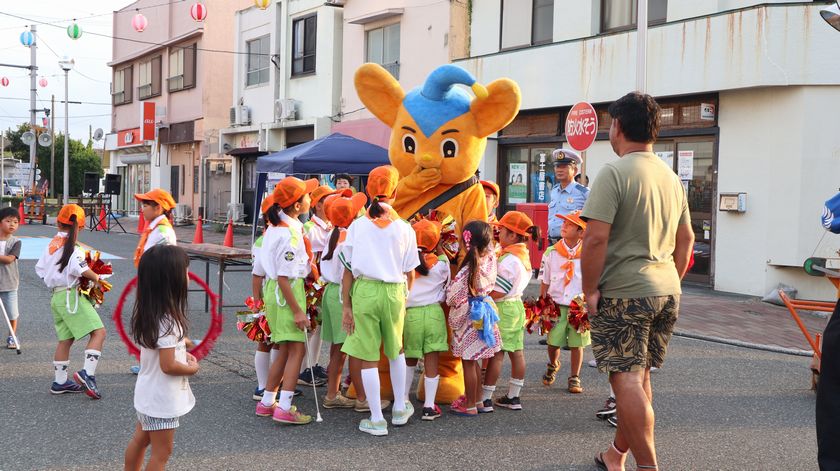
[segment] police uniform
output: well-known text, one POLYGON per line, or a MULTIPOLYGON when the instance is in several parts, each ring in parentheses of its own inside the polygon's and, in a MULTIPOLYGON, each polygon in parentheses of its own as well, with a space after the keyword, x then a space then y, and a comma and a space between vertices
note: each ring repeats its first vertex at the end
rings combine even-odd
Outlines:
MULTIPOLYGON (((554 216, 559 214, 563 215, 567 215, 573 211, 582 210, 588 196, 590 190, 586 187, 573 181, 564 187, 559 183, 555 184, 550 191, 550 199, 548 215, 549 238, 556 240, 561 237, 560 230, 563 224, 563 220, 554 216)), ((567 149, 556 149, 552 154, 555 165, 575 163, 579 168, 582 163, 581 157, 574 151, 567 149)))

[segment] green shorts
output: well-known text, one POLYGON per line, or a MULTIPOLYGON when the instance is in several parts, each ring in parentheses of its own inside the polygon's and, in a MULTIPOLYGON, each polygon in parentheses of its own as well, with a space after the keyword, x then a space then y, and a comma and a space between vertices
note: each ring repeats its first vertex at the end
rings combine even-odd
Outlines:
POLYGON ((407 308, 403 337, 404 341, 404 350, 406 358, 421 358, 427 353, 449 351, 447 326, 444 311, 439 303, 429 305, 407 308))
POLYGON ((386 358, 396 359, 402 349, 402 345, 406 292, 406 283, 387 283, 380 281, 360 278, 355 280, 351 292, 351 299, 355 329, 353 333, 347 336, 342 348, 342 352, 364 361, 374 362, 380 360, 380 347, 382 347, 386 358))
POLYGON ((71 309, 75 308, 78 300, 77 312, 71 315, 66 306, 67 294, 65 290, 54 293, 51 299, 51 308, 53 315, 58 342, 70 339, 80 340, 95 330, 105 328, 99 316, 87 297, 78 294, 77 287, 70 288, 69 301, 71 309))
MULTIPOLYGON (((277 286, 277 281, 272 279, 267 282, 264 289, 264 296, 266 312, 265 317, 271 332, 271 343, 292 342, 306 342, 306 336, 305 332, 299 329, 295 323, 292 311, 283 297, 282 293, 277 286)), ((301 308, 305 310, 305 295, 303 279, 296 278, 290 280, 295 299, 301 308)))
POLYGON ((557 305, 560 311, 560 316, 556 324, 549 333, 547 341, 548 345, 561 348, 563 347, 576 348, 588 346, 591 342, 590 337, 590 330, 580 334, 570 325, 568 320, 569 308, 568 306, 557 305))
POLYGON ((499 319, 498 326, 502 342, 501 350, 507 352, 512 352, 519 351, 524 349, 524 336, 525 314, 524 306, 522 300, 510 300, 506 301, 496 301, 496 305, 498 309, 499 319))
POLYGON ((321 301, 321 337, 323 341, 333 344, 343 344, 347 336, 346 332, 343 330, 342 321, 343 315, 342 304, 340 301, 340 285, 333 283, 329 283, 325 286, 321 301))

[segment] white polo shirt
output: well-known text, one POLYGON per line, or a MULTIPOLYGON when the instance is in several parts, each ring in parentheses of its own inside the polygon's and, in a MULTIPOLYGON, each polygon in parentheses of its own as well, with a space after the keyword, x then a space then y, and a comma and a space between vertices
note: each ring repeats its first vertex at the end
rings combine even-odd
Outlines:
POLYGON ((266 275, 265 271, 262 265, 260 254, 262 246, 264 242, 264 236, 261 236, 255 240, 251 250, 252 254, 252 275, 261 277, 265 277, 266 275))
POLYGON ((307 237, 309 238, 313 254, 321 253, 325 251, 333 228, 331 224, 321 219, 317 216, 313 215, 310 219, 308 223, 304 225, 307 237))
MULTIPOLYGON (((565 271, 562 267, 568 260, 551 247, 544 254, 542 258, 539 278, 542 283, 549 286, 548 293, 556 303, 567 306, 575 296, 582 293, 582 280, 580 258, 572 260, 574 271, 572 278, 568 284, 564 286, 565 271)), ((566 246, 569 253, 573 250, 566 246)), ((564 245, 566 241, 561 241, 564 245)))
MULTIPOLYGON (((58 262, 62 255, 64 248, 60 248, 52 254, 49 253, 49 247, 45 248, 35 267, 36 274, 43 279, 47 287, 51 289, 59 287, 73 287, 79 284, 79 278, 89 268, 85 260, 85 253, 83 249, 77 245, 74 249, 63 272, 59 271, 58 262)), ((65 232, 58 232, 57 236, 67 238, 68 234, 65 232)))
POLYGON ((340 258, 346 268, 352 271, 354 278, 364 277, 389 283, 402 283, 406 281, 405 273, 413 271, 419 263, 419 258, 414 231, 408 223, 402 220, 395 220, 383 229, 379 227, 366 216, 355 220, 349 227, 346 240, 342 248, 340 258))
POLYGON ((161 225, 160 222, 167 217, 164 214, 154 219, 149 225, 151 229, 143 249, 144 253, 150 249, 150 248, 160 244, 167 245, 177 245, 176 235, 173 228, 169 225, 161 225))
POLYGON ((259 252, 262 267, 268 279, 275 279, 280 276, 291 278, 304 278, 310 273, 310 265, 305 246, 301 222, 295 218, 291 218, 281 211, 280 213, 281 221, 285 223, 288 227, 269 227, 263 235, 263 245, 259 252))
POLYGON ((429 274, 425 276, 418 274, 415 277, 413 284, 406 302, 406 307, 420 307, 440 303, 445 300, 445 292, 450 280, 451 274, 448 261, 445 256, 441 256, 435 265, 430 268, 429 274))
MULTIPOLYGON (((329 283, 341 284, 344 271, 344 266, 341 262, 339 256, 341 252, 344 242, 338 242, 330 260, 324 260, 328 250, 328 246, 324 248, 321 256, 320 267, 320 273, 323 280, 329 283)), ((339 229, 343 232, 346 232, 346 229, 339 229)))
POLYGON ((531 272, 527 269, 519 258, 512 254, 507 253, 500 257, 498 263, 496 281, 493 290, 504 294, 504 296, 496 301, 519 300, 527 287, 531 277, 531 272))

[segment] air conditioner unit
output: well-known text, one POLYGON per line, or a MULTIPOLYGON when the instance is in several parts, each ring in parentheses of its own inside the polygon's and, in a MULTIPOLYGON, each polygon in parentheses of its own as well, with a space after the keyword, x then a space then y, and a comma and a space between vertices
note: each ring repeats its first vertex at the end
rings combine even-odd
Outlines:
POLYGON ((278 122, 286 120, 294 120, 296 117, 296 102, 292 99, 277 99, 275 102, 274 112, 275 122, 278 122))
POLYGON ((177 204, 175 208, 175 218, 176 222, 180 222, 187 221, 191 218, 192 214, 192 209, 189 205, 183 204, 177 204))
POLYGON ((247 106, 239 105, 230 108, 229 121, 231 126, 250 125, 251 123, 250 110, 247 106))
POLYGON ((240 203, 228 203, 227 219, 235 221, 243 221, 245 216, 244 211, 244 204, 240 203))
POLYGON ((239 107, 235 106, 230 108, 229 115, 229 122, 230 126, 234 126, 238 124, 237 117, 237 110, 238 108, 239 107))

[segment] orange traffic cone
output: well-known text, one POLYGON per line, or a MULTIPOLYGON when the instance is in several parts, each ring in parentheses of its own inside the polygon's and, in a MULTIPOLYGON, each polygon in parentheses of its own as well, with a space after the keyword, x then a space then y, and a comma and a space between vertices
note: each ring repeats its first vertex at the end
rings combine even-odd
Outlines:
POLYGON ((145 229, 146 225, 146 223, 142 213, 140 213, 139 216, 137 228, 137 232, 138 234, 142 234, 145 229))
POLYGON ((233 227, 232 218, 229 222, 224 239, 224 246, 229 247, 233 247, 234 245, 233 232, 233 227))
POLYGON ((204 243, 203 238, 203 219, 199 216, 196 226, 194 237, 192 243, 195 244, 200 244, 204 243))
POLYGON ((96 229, 97 231, 101 230, 103 231, 107 230, 106 224, 105 219, 106 221, 106 213, 103 205, 102 204, 101 208, 98 219, 99 219, 99 224, 98 224, 96 229))
POLYGON ((26 224, 26 220, 25 215, 23 202, 21 201, 19 205, 19 225, 24 225, 26 224))

